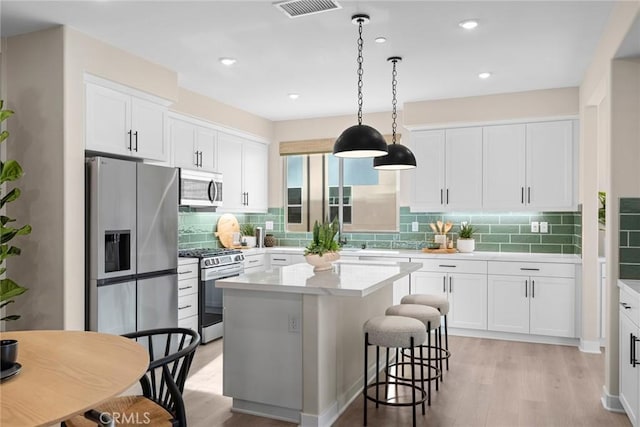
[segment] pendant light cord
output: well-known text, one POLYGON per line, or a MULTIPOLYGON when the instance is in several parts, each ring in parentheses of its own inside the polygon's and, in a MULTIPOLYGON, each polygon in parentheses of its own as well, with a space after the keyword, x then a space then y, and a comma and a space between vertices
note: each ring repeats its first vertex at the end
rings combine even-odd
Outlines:
POLYGON ((392 143, 395 144, 396 142, 396 137, 397 125, 396 121, 397 117, 397 72, 396 68, 397 60, 394 59, 392 62, 393 64, 392 79, 392 107, 393 105, 392 114, 392 143))
POLYGON ((363 94, 362 95, 363 81, 363 40, 362 36, 363 28, 363 24, 364 20, 361 18, 358 19, 359 27, 358 50, 358 57, 357 59, 358 67, 358 124, 361 126, 362 122, 363 94))

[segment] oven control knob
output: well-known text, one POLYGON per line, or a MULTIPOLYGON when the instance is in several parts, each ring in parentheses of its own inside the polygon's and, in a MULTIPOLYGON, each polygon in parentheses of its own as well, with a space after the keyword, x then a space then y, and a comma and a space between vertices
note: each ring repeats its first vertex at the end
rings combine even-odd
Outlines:
POLYGON ((214 258, 216 259, 213 259, 213 263, 216 265, 217 265, 221 262, 220 261, 218 258, 214 258))
POLYGON ((209 261, 208 259, 204 261, 204 265, 207 266, 211 265, 210 264, 210 259, 209 261))
POLYGON ((235 261, 243 261, 244 259, 243 255, 241 254, 237 255, 236 254, 235 261))

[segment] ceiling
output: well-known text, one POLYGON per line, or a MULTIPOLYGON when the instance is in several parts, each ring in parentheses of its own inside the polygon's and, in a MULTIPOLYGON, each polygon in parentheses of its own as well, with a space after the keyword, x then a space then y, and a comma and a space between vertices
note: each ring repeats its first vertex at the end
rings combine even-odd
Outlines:
POLYGON ((552 88, 579 86, 615 2, 608 1, 354 1, 338 1, 341 9, 290 19, 269 1, 46 1, 2 0, 1 35, 9 36, 63 24, 176 71, 183 87, 271 120, 281 120, 355 114, 357 110, 357 27, 350 22, 354 13, 368 13, 372 20, 364 28, 364 112, 391 111, 391 65, 385 59, 398 54, 404 58, 398 66, 398 101, 400 106, 407 102, 552 88), (470 18, 476 19, 480 25, 472 32, 459 27, 458 22, 470 18), (221 57, 235 57, 238 63, 228 68, 217 61, 221 57), (476 76, 484 70, 493 73, 489 79, 481 80, 476 76), (384 45, 373 42, 379 35, 388 38, 384 45), (289 100, 288 93, 300 93, 298 100, 289 100))

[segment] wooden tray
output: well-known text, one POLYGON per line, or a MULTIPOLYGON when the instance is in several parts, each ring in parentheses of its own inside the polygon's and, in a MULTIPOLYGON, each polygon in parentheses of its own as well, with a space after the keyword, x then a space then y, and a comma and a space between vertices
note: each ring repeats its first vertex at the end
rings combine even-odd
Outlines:
POLYGON ((457 251, 457 249, 453 248, 449 249, 445 248, 446 249, 436 249, 422 248, 422 252, 429 253, 434 253, 438 254, 438 253, 442 254, 447 253, 456 253, 457 251))

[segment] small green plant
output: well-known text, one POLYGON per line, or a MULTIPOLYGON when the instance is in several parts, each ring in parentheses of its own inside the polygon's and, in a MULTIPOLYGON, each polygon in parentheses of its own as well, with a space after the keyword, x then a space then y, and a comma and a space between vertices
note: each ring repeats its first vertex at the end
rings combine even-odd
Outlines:
POLYGON ((473 237, 474 229, 472 225, 467 223, 468 222, 461 222, 460 227, 460 229, 458 233, 458 237, 461 239, 472 239, 473 237))
POLYGON ((304 255, 313 254, 317 254, 321 256, 326 253, 338 251, 341 248, 335 238, 339 228, 337 218, 335 218, 331 223, 325 222, 321 224, 316 220, 314 224, 313 231, 312 241, 305 249, 304 255))
POLYGON ((600 206, 598 210, 598 220, 601 225, 604 226, 606 225, 606 192, 598 192, 598 196, 600 204, 600 206))
POLYGON ((255 226, 247 223, 248 224, 242 224, 240 227, 240 231, 243 236, 255 236, 255 226))
MULTIPOLYGON (((16 220, 4 215, 3 215, 0 216, 1 231, 0 254, 0 277, 7 271, 4 262, 7 257, 20 255, 21 249, 8 243, 17 236, 30 234, 32 229, 30 225, 24 225, 21 227, 13 227, 8 224, 16 220)), ((27 288, 22 287, 8 277, 5 277, 0 280, 0 309, 14 302, 14 298, 26 292, 27 288)), ((6 183, 18 180, 23 174, 22 166, 15 160, 7 160, 4 162, 0 161, 0 186, 6 183)), ((14 187, 5 194, 0 193, 0 210, 4 207, 6 203, 12 202, 19 198, 21 192, 19 188, 14 187)), ((13 110, 3 110, 3 101, 0 99, 0 123, 14 114, 13 110)), ((0 319, 0 321, 18 320, 20 315, 8 315, 0 319)), ((5 130, 0 133, 0 143, 4 142, 9 136, 9 132, 5 130)))

